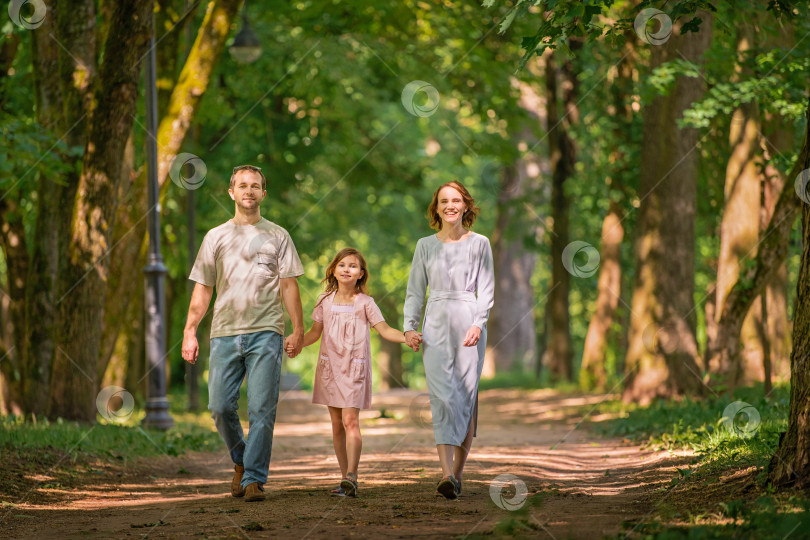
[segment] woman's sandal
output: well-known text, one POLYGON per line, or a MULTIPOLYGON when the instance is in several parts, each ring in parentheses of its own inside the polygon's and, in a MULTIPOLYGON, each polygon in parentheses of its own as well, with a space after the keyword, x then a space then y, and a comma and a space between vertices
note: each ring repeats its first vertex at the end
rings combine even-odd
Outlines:
POLYGON ((345 497, 346 495, 345 491, 343 489, 339 484, 337 487, 329 491, 331 496, 340 497, 345 497))
POLYGON ((347 473, 346 477, 341 480, 340 488, 345 492, 345 496, 352 497, 356 497, 358 487, 356 475, 353 473, 347 473))
POLYGON ((440 480, 437 486, 437 492, 442 495, 447 499, 452 500, 457 498, 457 490, 461 490, 457 480, 452 475, 444 477, 440 480))

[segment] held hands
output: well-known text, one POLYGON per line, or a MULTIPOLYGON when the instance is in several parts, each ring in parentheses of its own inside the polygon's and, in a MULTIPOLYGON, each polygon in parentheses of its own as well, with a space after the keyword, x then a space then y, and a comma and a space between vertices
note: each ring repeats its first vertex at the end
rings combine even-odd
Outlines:
POLYGON ((467 330, 463 343, 464 347, 469 347, 476 346, 480 339, 481 329, 477 326, 473 325, 467 330))
POLYGON ((405 344, 409 347, 415 352, 418 352, 422 341, 422 334, 418 332, 414 331, 407 331, 404 333, 405 339, 405 344))
POLYGON ((199 348, 197 339, 195 333, 184 333, 184 336, 181 350, 183 359, 192 365, 196 363, 199 352, 199 348))
POLYGON ((303 347, 304 339, 304 335, 302 331, 299 330, 294 332, 284 340, 284 348, 289 358, 293 358, 299 354, 303 347))

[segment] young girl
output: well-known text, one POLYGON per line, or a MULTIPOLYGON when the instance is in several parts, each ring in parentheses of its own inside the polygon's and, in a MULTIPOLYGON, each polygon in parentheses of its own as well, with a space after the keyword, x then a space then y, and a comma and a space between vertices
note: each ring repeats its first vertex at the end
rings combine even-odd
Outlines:
POLYGON ((378 331, 383 338, 396 343, 405 343, 404 333, 388 326, 374 301, 367 293, 368 272, 365 260, 359 251, 353 248, 345 248, 336 255, 328 267, 323 282, 326 290, 319 298, 312 315, 313 326, 304 336, 304 347, 315 343, 322 337, 313 390, 313 403, 327 405, 331 417, 334 449, 341 471, 341 484, 330 492, 336 496, 357 496, 357 472, 362 445, 359 423, 359 409, 369 409, 371 402, 370 326, 378 331))

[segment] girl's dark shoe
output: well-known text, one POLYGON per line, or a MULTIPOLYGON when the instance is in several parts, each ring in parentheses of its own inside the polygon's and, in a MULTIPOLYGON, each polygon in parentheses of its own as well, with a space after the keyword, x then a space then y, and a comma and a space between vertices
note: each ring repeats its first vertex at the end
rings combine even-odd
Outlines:
POLYGON ((447 499, 452 500, 457 498, 456 490, 457 482, 453 475, 444 477, 440 480, 437 486, 437 492, 444 496, 447 499))
POLYGON ((353 473, 347 473, 346 477, 341 480, 340 488, 344 491, 346 496, 351 497, 356 497, 358 487, 356 475, 353 473))

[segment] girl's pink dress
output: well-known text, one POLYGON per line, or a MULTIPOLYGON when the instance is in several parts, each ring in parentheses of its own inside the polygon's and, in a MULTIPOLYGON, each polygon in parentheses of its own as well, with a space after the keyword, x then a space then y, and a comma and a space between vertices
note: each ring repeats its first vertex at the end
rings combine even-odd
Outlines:
POLYGON ((367 410, 371 404, 371 381, 370 328, 384 321, 381 311, 370 296, 363 294, 356 294, 353 305, 337 304, 333 302, 336 293, 331 293, 327 296, 321 295, 319 303, 313 311, 312 320, 323 324, 323 329, 313 391, 313 403, 340 408, 353 407, 367 410))

